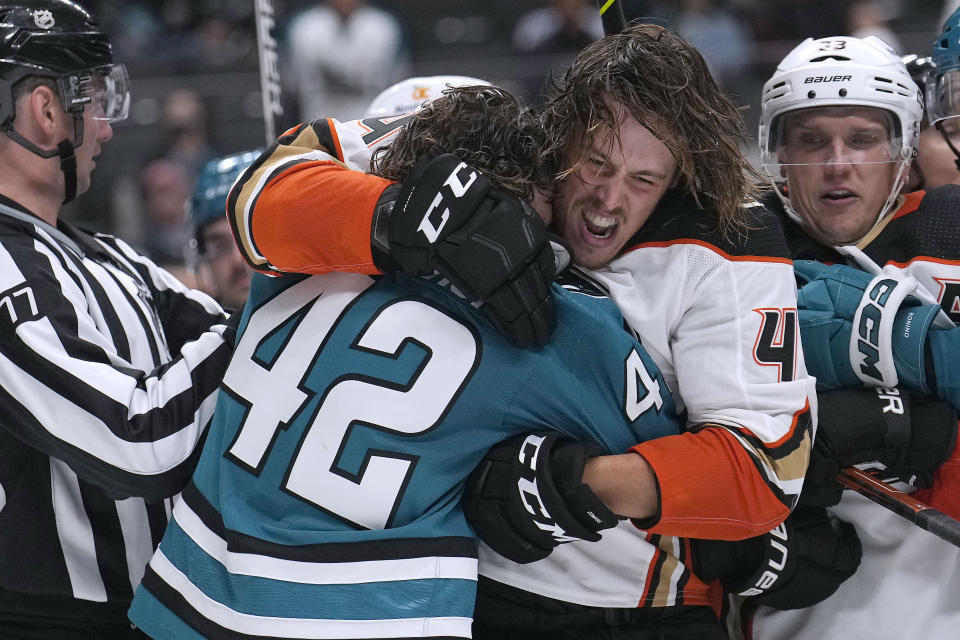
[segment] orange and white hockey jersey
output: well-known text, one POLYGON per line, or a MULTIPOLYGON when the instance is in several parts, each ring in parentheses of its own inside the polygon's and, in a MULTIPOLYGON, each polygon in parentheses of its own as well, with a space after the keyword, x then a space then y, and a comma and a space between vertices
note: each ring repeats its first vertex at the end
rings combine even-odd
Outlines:
POLYGON ((749 234, 728 239, 711 228, 710 220, 682 194, 665 198, 619 258, 592 275, 610 294, 685 408, 689 433, 651 441, 632 448, 652 464, 660 486, 661 516, 647 531, 628 521, 604 533, 602 542, 562 544, 547 560, 520 566, 481 547, 481 573, 500 582, 565 601, 600 607, 661 606, 708 603, 703 584, 679 564, 688 558, 684 542, 675 536, 736 540, 766 532, 777 525, 800 492, 809 454, 814 382, 805 372, 796 321, 795 279, 778 222, 758 206, 750 210, 749 234))
MULTIPOLYGON (((690 431, 633 447, 652 465, 659 483, 662 510, 655 522, 623 524, 605 533, 602 542, 564 544, 546 560, 521 567, 481 549, 481 573, 495 580, 568 602, 605 607, 668 606, 679 604, 709 604, 706 586, 687 569, 689 547, 680 537, 740 539, 769 531, 786 517, 800 491, 811 444, 815 411, 814 381, 806 373, 800 349, 792 266, 778 225, 758 207, 746 233, 727 239, 699 223, 708 217, 680 196, 661 205, 622 256, 593 276, 612 296, 685 407, 690 431)), ((252 266, 266 272, 321 273, 336 270, 376 273, 370 246, 371 214, 387 181, 365 173, 372 150, 389 139, 403 118, 342 123, 323 119, 289 130, 238 179, 228 200, 228 214, 241 248, 252 266)))
MULTIPOLYGON (((861 566, 831 597, 812 607, 787 612, 761 608, 747 624, 747 637, 756 640, 822 640, 826 638, 870 638, 874 640, 951 640, 960 636, 960 549, 857 494, 847 491, 838 505, 830 510, 840 519, 854 524, 862 545, 861 566)), ((951 185, 904 195, 897 209, 858 246, 863 255, 848 257, 813 241, 797 224, 787 219, 775 196, 768 202, 781 216, 794 259, 813 259, 828 263, 846 263, 868 269, 862 262, 868 259, 880 267, 889 266, 917 279, 939 303, 955 323, 960 323, 960 233, 956 215, 960 209, 960 187, 951 185)), ((955 517, 960 517, 960 453, 956 452, 936 473, 932 490, 917 490, 912 495, 955 517)))

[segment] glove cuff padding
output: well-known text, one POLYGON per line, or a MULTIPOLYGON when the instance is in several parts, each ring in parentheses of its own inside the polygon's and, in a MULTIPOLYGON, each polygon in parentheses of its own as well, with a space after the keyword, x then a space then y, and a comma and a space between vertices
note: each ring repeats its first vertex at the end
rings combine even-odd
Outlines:
POLYGON ((584 528, 572 531, 575 537, 590 541, 597 541, 601 537, 597 532, 617 525, 620 518, 610 510, 582 480, 583 473, 587 462, 590 458, 601 455, 605 452, 596 444, 565 441, 558 437, 550 451, 552 469, 570 471, 551 475, 551 479, 557 492, 570 512, 584 528))
POLYGON ((930 375, 932 367, 929 356, 928 337, 934 322, 941 313, 941 307, 937 305, 923 305, 903 307, 896 315, 892 335, 892 352, 897 380, 900 386, 904 386, 923 395, 933 393, 936 387, 936 377, 930 375))
POLYGON ((835 479, 840 468, 857 465, 883 469, 883 478, 898 478, 917 487, 930 487, 935 470, 949 457, 954 448, 957 435, 957 413, 948 403, 931 397, 914 398, 908 390, 902 388, 841 389, 818 394, 818 428, 801 496, 801 504, 816 506, 831 506, 840 501, 842 489, 835 479))
POLYGON ((401 184, 394 183, 387 186, 381 194, 375 206, 371 226, 371 251, 374 263, 378 270, 384 273, 400 271, 401 267, 390 254, 389 235, 389 223, 401 189, 401 184))
POLYGON ((931 330, 927 341, 928 353, 928 371, 927 375, 928 385, 935 389, 937 397, 949 402, 955 408, 960 410, 960 367, 956 367, 957 355, 960 350, 960 326, 952 329, 944 330, 935 328, 931 330))
POLYGON ((479 537, 496 552, 515 562, 526 563, 545 558, 559 544, 576 540, 599 541, 599 531, 616 525, 619 520, 581 480, 585 464, 589 458, 603 452, 595 445, 564 440, 560 434, 552 432, 519 436, 495 445, 467 479, 463 505, 467 519, 479 537))
POLYGON ((950 457, 956 446, 957 436, 958 415, 955 409, 947 402, 930 397, 926 397, 914 401, 912 405, 912 428, 910 445, 902 450, 892 465, 887 468, 901 480, 919 488, 931 488, 934 472, 950 457))
POLYGON ((853 526, 838 520, 819 507, 797 507, 777 529, 761 536, 734 542, 707 540, 692 540, 694 572, 705 582, 719 579, 726 591, 750 598, 756 604, 786 610, 812 606, 833 594, 841 584, 855 572, 860 562, 862 551, 860 541, 853 526))
POLYGON ((852 320, 853 326, 849 347, 850 359, 855 373, 865 385, 893 387, 898 384, 897 370, 894 364, 893 344, 895 332, 894 327, 898 314, 908 297, 919 285, 915 278, 902 276, 895 278, 892 274, 880 273, 867 284, 852 320))

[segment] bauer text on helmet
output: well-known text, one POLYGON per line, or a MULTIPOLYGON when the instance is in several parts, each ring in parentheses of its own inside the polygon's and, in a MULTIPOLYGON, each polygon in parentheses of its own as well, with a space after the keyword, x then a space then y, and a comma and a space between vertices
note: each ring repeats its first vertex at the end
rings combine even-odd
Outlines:
POLYGON ((922 114, 921 93, 898 55, 880 39, 840 36, 816 40, 807 39, 786 56, 763 89, 760 128, 761 162, 790 216, 804 225, 812 235, 829 244, 850 244, 859 241, 890 211, 904 183, 908 166, 915 153, 922 114))

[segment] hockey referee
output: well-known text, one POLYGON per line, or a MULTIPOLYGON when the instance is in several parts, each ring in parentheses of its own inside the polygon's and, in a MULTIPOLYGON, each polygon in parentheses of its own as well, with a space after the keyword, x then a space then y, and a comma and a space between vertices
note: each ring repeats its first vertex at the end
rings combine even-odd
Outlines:
POLYGON ((225 325, 225 314, 210 297, 188 289, 117 238, 80 229, 58 217, 61 206, 88 189, 97 154, 112 135, 111 122, 125 118, 130 100, 125 67, 113 63, 109 39, 89 13, 68 0, 13 0, 0 3, 0 327, 0 638, 73 640, 145 638, 125 618, 130 599, 166 523, 171 500, 190 476, 232 347, 234 330, 225 325))

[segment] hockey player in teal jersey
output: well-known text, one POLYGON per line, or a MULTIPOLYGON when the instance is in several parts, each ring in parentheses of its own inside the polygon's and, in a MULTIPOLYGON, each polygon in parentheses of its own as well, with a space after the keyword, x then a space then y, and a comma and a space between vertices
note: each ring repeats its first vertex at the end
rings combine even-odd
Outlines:
MULTIPOLYGON (((554 287, 559 325, 551 341, 541 349, 514 349, 481 311, 458 297, 456 289, 440 278, 334 273, 315 276, 272 277, 256 274, 242 320, 236 353, 226 374, 203 455, 138 590, 130 613, 131 621, 154 638, 360 638, 469 637, 477 577, 476 541, 458 504, 465 479, 491 446, 512 435, 554 429, 574 439, 597 441, 606 451, 621 452, 641 441, 679 433, 673 400, 655 364, 629 333, 612 301, 572 281, 554 287)), ((535 121, 506 93, 494 88, 459 89, 440 100, 458 101, 454 121, 432 122, 429 110, 415 116, 378 164, 404 167, 391 156, 410 151, 410 168, 425 151, 457 151, 416 164, 397 207, 412 207, 421 198, 473 197, 472 189, 490 179, 488 198, 528 197, 539 177, 532 174, 542 141, 535 121), (449 188, 427 188, 434 176, 449 188)), ((529 451, 551 450, 543 465, 558 464, 572 451, 578 452, 582 472, 584 446, 558 444, 552 435, 528 436, 529 451)), ((615 524, 616 518, 596 498, 589 511, 602 521, 582 524, 591 531, 615 524)))

